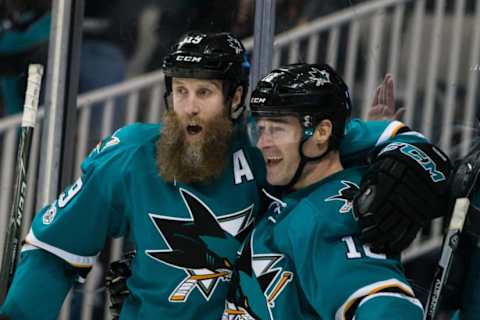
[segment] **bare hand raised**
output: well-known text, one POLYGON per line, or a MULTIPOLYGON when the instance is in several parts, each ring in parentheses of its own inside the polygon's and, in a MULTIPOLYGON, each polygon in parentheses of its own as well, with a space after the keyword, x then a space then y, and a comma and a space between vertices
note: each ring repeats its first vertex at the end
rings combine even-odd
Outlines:
POLYGON ((392 74, 387 73, 382 83, 377 87, 372 105, 367 115, 367 120, 399 120, 403 115, 405 111, 405 108, 400 108, 397 110, 395 110, 395 106, 394 83, 392 74))

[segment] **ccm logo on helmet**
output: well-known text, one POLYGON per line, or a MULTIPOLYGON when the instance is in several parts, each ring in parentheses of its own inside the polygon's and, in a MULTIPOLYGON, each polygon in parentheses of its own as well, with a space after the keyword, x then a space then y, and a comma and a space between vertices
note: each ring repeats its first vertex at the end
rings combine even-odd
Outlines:
POLYGON ((186 56, 180 55, 176 57, 176 61, 193 62, 200 62, 202 59, 202 57, 188 56, 186 56))
POLYGON ((261 98, 253 97, 255 98, 251 98, 250 102, 253 103, 264 103, 266 102, 266 98, 261 98))

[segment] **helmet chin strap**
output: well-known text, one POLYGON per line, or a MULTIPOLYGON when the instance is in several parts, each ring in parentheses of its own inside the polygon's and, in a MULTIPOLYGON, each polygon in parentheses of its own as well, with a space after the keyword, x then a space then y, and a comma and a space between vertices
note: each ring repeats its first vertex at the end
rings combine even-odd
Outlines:
POLYGON ((293 191, 293 186, 297 183, 300 178, 302 174, 306 164, 312 162, 318 162, 321 160, 332 150, 331 143, 329 143, 326 151, 320 155, 315 157, 310 157, 306 156, 303 152, 303 147, 305 143, 310 137, 304 140, 303 138, 299 146, 300 161, 298 165, 294 175, 288 184, 283 187, 284 195, 293 191))

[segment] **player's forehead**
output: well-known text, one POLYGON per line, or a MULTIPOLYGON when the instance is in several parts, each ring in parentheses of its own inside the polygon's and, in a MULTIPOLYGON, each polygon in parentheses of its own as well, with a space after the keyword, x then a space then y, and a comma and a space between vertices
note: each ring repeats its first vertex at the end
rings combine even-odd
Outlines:
POLYGON ((177 86, 190 87, 194 88, 199 87, 214 88, 220 90, 222 89, 222 80, 210 79, 185 78, 172 77, 172 84, 174 87, 177 86))

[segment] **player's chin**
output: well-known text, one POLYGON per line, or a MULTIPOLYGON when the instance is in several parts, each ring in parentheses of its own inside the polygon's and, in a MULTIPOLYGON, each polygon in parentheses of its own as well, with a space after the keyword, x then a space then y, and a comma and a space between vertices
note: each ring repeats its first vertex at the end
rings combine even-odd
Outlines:
POLYGON ((270 185, 275 186, 282 186, 287 184, 288 182, 287 178, 285 176, 284 172, 280 166, 273 167, 269 166, 267 168, 267 181, 270 185))
POLYGON ((195 135, 187 135, 186 138, 186 142, 189 143, 196 143, 204 140, 204 135, 202 134, 197 134, 195 135))

